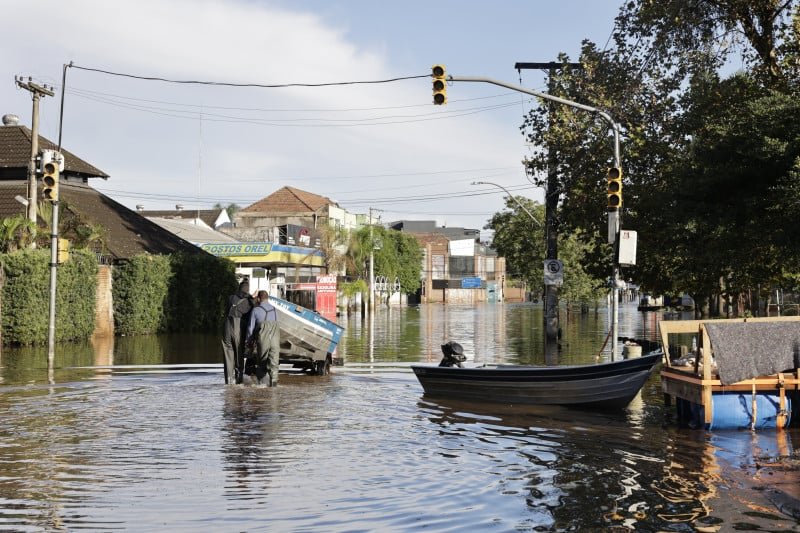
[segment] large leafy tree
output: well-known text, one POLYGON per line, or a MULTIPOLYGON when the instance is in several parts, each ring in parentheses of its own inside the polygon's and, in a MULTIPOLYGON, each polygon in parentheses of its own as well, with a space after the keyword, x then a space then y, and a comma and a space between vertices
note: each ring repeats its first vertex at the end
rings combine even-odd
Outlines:
POLYGON ((401 291, 407 294, 415 292, 421 286, 420 278, 422 266, 422 249, 416 239, 412 236, 395 230, 391 230, 378 226, 365 226, 351 234, 347 252, 345 256, 348 274, 354 278, 367 279, 369 275, 369 267, 370 247, 375 261, 374 276, 382 276, 391 281, 398 280, 401 286, 401 291))
MULTIPOLYGON (((639 265, 632 273, 648 288, 663 292, 686 289, 701 297, 773 282, 793 267, 798 243, 790 216, 798 211, 794 99, 798 88, 798 7, 796 1, 760 0, 666 0, 662 2, 632 0, 624 4, 616 21, 613 48, 601 50, 592 42, 584 42, 580 59, 583 69, 560 69, 550 74, 549 92, 605 110, 621 125, 624 177, 623 226, 639 230, 639 265), (743 72, 729 75, 731 61, 744 66, 743 72)), ((604 175, 612 154, 606 126, 592 115, 561 106, 547 105, 530 113, 522 127, 527 138, 541 148, 527 163, 533 177, 543 183, 547 170, 555 165, 558 178, 560 232, 582 229, 596 244, 587 268, 599 275, 610 256, 604 241, 604 175)))
POLYGON ((542 267, 545 256, 544 211, 544 206, 522 196, 518 196, 514 198, 506 197, 506 210, 495 213, 484 228, 494 230, 493 241, 493 248, 502 256, 506 258, 506 269, 509 276, 523 280, 531 287, 541 287, 543 280, 543 271, 542 267), (520 203, 533 215, 533 219, 519 207, 520 203))

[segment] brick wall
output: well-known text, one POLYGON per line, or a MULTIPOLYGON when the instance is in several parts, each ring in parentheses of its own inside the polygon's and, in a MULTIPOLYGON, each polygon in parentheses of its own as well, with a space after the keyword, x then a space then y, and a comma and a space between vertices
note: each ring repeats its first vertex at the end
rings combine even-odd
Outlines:
POLYGON ((97 280, 96 297, 95 328, 93 334, 94 337, 114 336, 114 332, 112 290, 112 267, 109 265, 99 265, 97 280))

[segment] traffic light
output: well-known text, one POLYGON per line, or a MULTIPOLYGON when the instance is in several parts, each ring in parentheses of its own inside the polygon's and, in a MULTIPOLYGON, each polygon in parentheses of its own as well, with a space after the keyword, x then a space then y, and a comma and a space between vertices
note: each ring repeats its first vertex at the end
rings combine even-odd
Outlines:
POLYGON ((57 159, 43 156, 42 163, 42 181, 43 187, 42 192, 43 200, 50 202, 56 202, 59 198, 59 185, 60 165, 57 159))
POLYGON ((58 264, 62 264, 68 260, 70 255, 70 241, 65 238, 58 238, 57 261, 58 264))
POLYGON ((447 100, 446 89, 446 71, 444 65, 433 65, 432 69, 433 85, 433 103, 436 105, 441 105, 446 104, 447 100))
POLYGON ((609 209, 618 209, 622 207, 622 170, 618 167, 612 167, 608 169, 607 178, 607 204, 609 209))

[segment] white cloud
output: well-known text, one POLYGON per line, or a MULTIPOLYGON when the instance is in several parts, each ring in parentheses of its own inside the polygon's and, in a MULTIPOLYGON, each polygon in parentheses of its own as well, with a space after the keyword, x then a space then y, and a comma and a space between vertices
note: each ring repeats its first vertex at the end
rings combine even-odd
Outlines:
MULTIPOLYGON (((68 72, 63 145, 112 175, 108 183, 96 183, 99 189, 181 197, 181 203, 251 203, 286 184, 335 198, 347 209, 364 212, 372 198, 376 206, 395 212, 383 218, 396 220, 411 212, 410 218, 446 218, 451 225, 483 226, 487 213, 502 206, 501 195, 420 203, 381 203, 382 199, 417 195, 474 192, 468 182, 487 177, 482 172, 442 175, 443 170, 511 168, 493 180, 503 184, 520 183, 522 172, 514 168, 525 155, 518 127, 522 110, 484 112, 453 119, 435 118, 500 102, 494 100, 459 103, 452 87, 450 106, 430 106, 430 78, 385 84, 316 88, 244 89, 167 84, 119 78, 72 68, 68 72), (75 92, 87 90, 156 102, 113 99, 113 105, 97 101, 108 97, 75 92), (204 121, 168 116, 199 109, 208 114, 204 121), (371 118, 380 125, 328 126, 346 120, 371 118), (389 174, 405 176, 339 179, 333 177, 376 176, 389 174), (272 125, 254 125, 241 120, 265 120, 272 125)), ((279 9, 259 3, 185 0, 163 1, 105 1, 15 3, 4 7, 7 17, 21 22, 46 12, 57 28, 31 40, 29 25, 10 26, 5 33, 7 45, 0 53, 1 63, 59 85, 62 64, 74 59, 76 65, 147 76, 245 83, 311 83, 382 79, 427 73, 431 62, 418 65, 415 72, 398 72, 390 57, 392 43, 367 48, 351 40, 350 34, 312 13, 279 9)), ((50 99, 42 105, 42 133, 52 139, 57 135, 57 99, 50 99)), ((23 116, 30 101, 2 86, 0 92, 7 108, 23 116)), ((131 198, 109 193, 127 206, 144 203, 149 207, 167 207, 177 200, 131 198)), ((458 96, 476 94, 474 88, 459 84, 458 96)), ((487 87, 484 95, 501 92, 487 87)), ((406 54, 407 42, 397 46, 406 54)))

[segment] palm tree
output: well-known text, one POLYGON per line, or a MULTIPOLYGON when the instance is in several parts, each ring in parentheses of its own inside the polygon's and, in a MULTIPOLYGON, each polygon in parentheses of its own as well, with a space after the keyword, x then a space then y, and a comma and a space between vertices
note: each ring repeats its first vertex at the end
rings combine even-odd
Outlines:
POLYGON ((35 240, 37 229, 36 225, 25 216, 21 214, 3 219, 0 225, 0 251, 8 253, 13 252, 26 247, 35 240))

